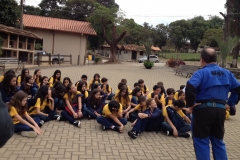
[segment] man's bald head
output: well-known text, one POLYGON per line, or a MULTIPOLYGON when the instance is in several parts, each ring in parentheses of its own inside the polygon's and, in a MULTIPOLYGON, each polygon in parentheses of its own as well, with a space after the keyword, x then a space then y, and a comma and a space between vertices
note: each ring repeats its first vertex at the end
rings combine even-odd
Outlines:
POLYGON ((201 57, 207 64, 210 63, 218 61, 217 60, 217 55, 215 50, 211 48, 204 48, 201 53, 201 57))

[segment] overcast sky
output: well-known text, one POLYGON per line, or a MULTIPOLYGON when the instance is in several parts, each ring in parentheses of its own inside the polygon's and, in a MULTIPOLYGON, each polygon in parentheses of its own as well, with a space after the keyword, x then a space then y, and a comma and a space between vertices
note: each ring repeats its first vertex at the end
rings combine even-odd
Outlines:
MULTIPOLYGON (((142 24, 146 22, 154 26, 158 24, 163 23, 168 24, 176 20, 194 18, 192 17, 200 15, 207 19, 209 15, 216 15, 220 16, 219 12, 225 13, 224 5, 226 2, 226 0, 114 0, 120 7, 124 11, 126 18, 133 18, 137 23, 142 24)), ((37 6, 42 0, 25 0, 25 5, 32 5, 37 6)), ((16 0, 19 1, 21 0, 16 0)))

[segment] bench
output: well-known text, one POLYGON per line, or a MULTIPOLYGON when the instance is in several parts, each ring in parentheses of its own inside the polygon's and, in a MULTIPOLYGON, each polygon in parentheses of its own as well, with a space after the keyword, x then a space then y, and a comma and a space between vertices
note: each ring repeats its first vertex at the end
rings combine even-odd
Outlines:
POLYGON ((175 69, 175 73, 176 71, 175 75, 182 75, 183 77, 183 73, 186 73, 186 78, 191 77, 193 73, 199 69, 200 67, 199 66, 185 65, 181 65, 176 68, 175 69))
POLYGON ((24 68, 24 63, 23 63, 16 58, 0 58, 0 70, 2 70, 5 74, 5 72, 7 68, 10 69, 15 69, 15 71, 16 73, 18 69, 20 69, 24 68))

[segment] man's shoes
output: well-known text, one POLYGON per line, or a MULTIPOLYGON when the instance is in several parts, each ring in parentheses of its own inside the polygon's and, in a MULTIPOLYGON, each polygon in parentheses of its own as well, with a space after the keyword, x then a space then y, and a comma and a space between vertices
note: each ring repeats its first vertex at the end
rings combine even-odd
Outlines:
POLYGON ((179 136, 180 137, 188 138, 192 136, 191 135, 190 133, 180 133, 179 136))
POLYGON ((139 135, 135 132, 137 131, 128 131, 128 134, 131 138, 136 139, 138 136, 139 135))
POLYGON ((80 121, 76 121, 72 124, 80 128, 81 126, 81 122, 80 121))
POLYGON ((37 136, 37 133, 33 131, 22 131, 21 134, 23 137, 34 138, 37 136))

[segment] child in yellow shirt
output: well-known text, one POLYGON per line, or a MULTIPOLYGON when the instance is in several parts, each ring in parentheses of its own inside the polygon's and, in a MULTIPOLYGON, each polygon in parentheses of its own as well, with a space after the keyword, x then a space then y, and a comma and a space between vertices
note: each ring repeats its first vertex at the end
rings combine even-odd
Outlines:
POLYGON ((54 74, 52 74, 54 75, 49 78, 49 83, 50 87, 53 87, 55 83, 59 81, 62 82, 61 77, 61 71, 59 70, 55 70, 54 74))

